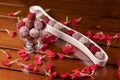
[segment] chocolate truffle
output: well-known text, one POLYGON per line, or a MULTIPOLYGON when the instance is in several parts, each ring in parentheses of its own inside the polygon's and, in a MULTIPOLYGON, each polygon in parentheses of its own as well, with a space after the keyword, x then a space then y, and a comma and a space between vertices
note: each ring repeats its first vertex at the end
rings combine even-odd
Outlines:
POLYGON ((52 20, 51 19, 48 23, 50 26, 54 26, 56 22, 52 20))
POLYGON ((89 40, 87 38, 83 37, 82 36, 79 40, 80 42, 84 44, 89 42, 89 40))
POLYGON ((99 51, 95 53, 94 56, 99 59, 102 60, 104 59, 104 54, 100 51, 99 51))
POLYGON ((54 23, 54 28, 58 29, 62 29, 63 28, 60 24, 56 23, 55 25, 54 23))
POLYGON ((38 37, 39 33, 39 31, 37 29, 33 28, 32 28, 29 33, 30 36, 34 38, 37 37, 38 37))
POLYGON ((26 38, 28 36, 29 32, 29 31, 28 27, 24 26, 22 26, 19 30, 20 37, 22 38, 26 38))
POLYGON ((74 33, 73 32, 72 37, 78 40, 82 37, 80 33, 74 33))
POLYGON ((93 54, 93 56, 96 52, 100 51, 100 49, 94 45, 92 45, 90 49, 90 50, 93 54))

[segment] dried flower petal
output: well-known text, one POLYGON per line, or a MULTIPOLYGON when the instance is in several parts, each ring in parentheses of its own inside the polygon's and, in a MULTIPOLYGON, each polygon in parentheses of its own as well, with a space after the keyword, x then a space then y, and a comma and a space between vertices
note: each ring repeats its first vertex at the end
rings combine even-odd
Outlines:
POLYGON ((70 73, 68 72, 60 75, 62 79, 63 78, 66 78, 70 76, 70 73))
POLYGON ((21 50, 20 50, 17 52, 24 61, 25 61, 29 60, 29 56, 27 52, 23 49, 21 50))
POLYGON ((120 61, 118 61, 116 65, 117 65, 118 69, 120 66, 120 61))
POLYGON ((99 40, 104 40, 105 39, 105 35, 104 34, 99 36, 99 40))
POLYGON ((54 52, 49 49, 45 50, 45 53, 48 57, 53 58, 57 55, 55 55, 55 52, 54 52))
POLYGON ((59 58, 60 59, 62 59, 66 56, 64 54, 58 53, 57 54, 59 58))
POLYGON ((4 30, 10 35, 8 36, 15 37, 16 36, 16 32, 12 31, 10 31, 7 29, 4 30))
POLYGON ((72 79, 74 79, 81 76, 81 73, 79 68, 77 68, 71 71, 73 72, 71 78, 72 79))
POLYGON ((73 19, 71 24, 73 25, 77 25, 78 23, 82 18, 81 17, 77 19, 75 18, 73 19))
POLYGON ((52 36, 48 36, 46 40, 47 44, 51 44, 51 43, 55 42, 56 38, 55 36, 51 35, 52 36))
POLYGON ((120 70, 118 70, 118 79, 120 79, 120 70))
POLYGON ((52 64, 50 63, 49 62, 46 66, 46 70, 49 71, 51 71, 52 67, 52 64))
POLYGON ((65 21, 60 21, 60 23, 64 24, 62 25, 67 25, 69 23, 65 21))
POLYGON ((21 11, 20 9, 19 11, 13 12, 8 13, 8 16, 14 17, 20 13, 21 11))
POLYGON ((113 39, 112 36, 110 36, 106 34, 105 33, 106 38, 105 36, 105 41, 107 42, 107 46, 110 46, 113 39))
POLYGON ((90 68, 88 67, 84 67, 83 69, 83 73, 90 74, 91 72, 90 68))
POLYGON ((71 45, 72 46, 66 46, 66 45, 62 47, 62 51, 66 54, 73 53, 77 50, 76 49, 75 47, 71 45))
POLYGON ((94 35, 93 36, 94 39, 98 39, 99 38, 99 34, 97 33, 94 35))
POLYGON ((5 51, 4 55, 8 60, 10 57, 10 55, 6 52, 5 51))
POLYGON ((100 25, 96 25, 96 28, 100 29, 102 27, 100 25))
POLYGON ((2 65, 9 67, 11 66, 10 62, 2 62, 2 65))
POLYGON ((34 72, 38 72, 38 65, 36 65, 33 70, 34 72))
POLYGON ((91 71, 96 70, 98 68, 98 64, 92 64, 94 65, 90 65, 89 67, 91 71))
POLYGON ((92 34, 90 30, 86 33, 87 35, 87 37, 92 38, 92 34))
POLYGON ((120 33, 115 33, 117 34, 113 37, 119 38, 120 40, 120 33))
POLYGON ((5 56, 5 58, 9 59, 10 57, 10 56, 5 50, 1 49, 0 51, 2 51, 4 56, 5 56))

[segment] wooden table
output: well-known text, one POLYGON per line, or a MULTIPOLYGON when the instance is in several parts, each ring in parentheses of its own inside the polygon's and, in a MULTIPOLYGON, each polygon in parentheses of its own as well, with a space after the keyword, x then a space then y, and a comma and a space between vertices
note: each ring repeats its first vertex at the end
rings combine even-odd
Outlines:
MULTIPOLYGON (((93 34, 94 33, 102 31, 104 33, 113 36, 117 33, 120 32, 120 6, 120 1, 118 0, 71 0, 1 0, 0 3, 0 29, 6 29, 14 31, 17 31, 16 28, 17 19, 15 17, 14 19, 5 17, 7 16, 9 12, 14 12, 19 10, 23 10, 22 11, 19 16, 21 17, 25 17, 26 16, 28 12, 29 6, 34 5, 38 5, 44 8, 45 9, 49 8, 52 10, 47 14, 49 14, 54 18, 59 21, 64 20, 66 16, 69 16, 69 20, 73 20, 71 19, 76 18, 82 17, 82 19, 78 25, 74 26, 70 26, 70 28, 72 28, 84 34, 85 35, 88 30, 91 30, 93 34), (97 25, 101 25, 101 28, 99 29, 95 27, 97 25)), ((0 31, 0 48, 3 49, 4 49, 10 54, 11 58, 12 59, 5 59, 3 56, 2 52, 0 52, 0 76, 0 80, 50 80, 48 77, 36 74, 26 74, 18 70, 15 70, 18 69, 18 66, 16 65, 11 66, 15 69, 8 69, 5 67, 1 65, 1 62, 4 61, 10 61, 15 59, 19 57, 19 56, 16 49, 20 49, 24 48, 23 47, 23 41, 19 39, 19 35, 17 34, 18 35, 14 38, 11 38, 6 32, 2 31, 0 31), (11 47, 15 49, 10 49, 11 47)), ((107 47, 105 42, 99 40, 93 39, 93 41, 94 41, 103 48, 109 57, 109 59, 105 67, 100 68, 96 71, 95 76, 94 75, 95 80, 117 80, 117 68, 115 65, 118 60, 120 60, 120 39, 114 39, 110 47, 107 47)), ((85 66, 86 66, 84 62, 82 61, 68 60, 70 59, 64 60, 58 60, 54 59, 49 61, 52 62, 55 67, 55 70, 60 73, 69 71, 73 69, 78 67, 81 69, 85 66), (59 65, 58 63, 59 61, 59 65)), ((57 52, 60 49, 53 44, 50 48, 57 52)), ((27 63, 32 62, 33 60, 33 58, 32 58, 28 61, 24 63, 27 63)), ((56 79, 59 80, 61 79, 56 79)))

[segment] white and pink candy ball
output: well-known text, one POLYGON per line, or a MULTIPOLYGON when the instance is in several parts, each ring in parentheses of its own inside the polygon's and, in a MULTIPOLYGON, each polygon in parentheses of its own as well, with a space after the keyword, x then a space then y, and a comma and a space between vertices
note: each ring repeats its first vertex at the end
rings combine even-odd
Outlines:
POLYGON ((35 38, 39 36, 39 31, 37 29, 33 28, 32 28, 29 33, 30 36, 35 38))
POLYGON ((79 33, 74 33, 73 32, 72 37, 78 40, 83 36, 79 33))
POLYGON ((35 20, 34 24, 34 28, 38 30, 39 31, 43 29, 44 25, 45 24, 41 21, 37 20, 35 20))
POLYGON ((29 32, 29 28, 25 26, 22 26, 19 30, 20 37, 22 38, 26 38, 28 36, 29 32))

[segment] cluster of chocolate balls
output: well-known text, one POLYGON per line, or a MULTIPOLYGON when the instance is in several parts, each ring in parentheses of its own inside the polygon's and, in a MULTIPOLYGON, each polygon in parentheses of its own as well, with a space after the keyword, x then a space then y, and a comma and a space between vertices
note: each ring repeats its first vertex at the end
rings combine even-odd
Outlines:
POLYGON ((31 52, 32 52, 40 48, 41 48, 42 44, 42 43, 39 39, 43 37, 44 35, 44 30, 46 26, 46 25, 49 21, 49 18, 44 15, 39 11, 34 12, 36 13, 28 13, 27 17, 23 19, 17 23, 17 30, 18 28, 20 38, 25 41, 24 47, 26 51, 31 52))

